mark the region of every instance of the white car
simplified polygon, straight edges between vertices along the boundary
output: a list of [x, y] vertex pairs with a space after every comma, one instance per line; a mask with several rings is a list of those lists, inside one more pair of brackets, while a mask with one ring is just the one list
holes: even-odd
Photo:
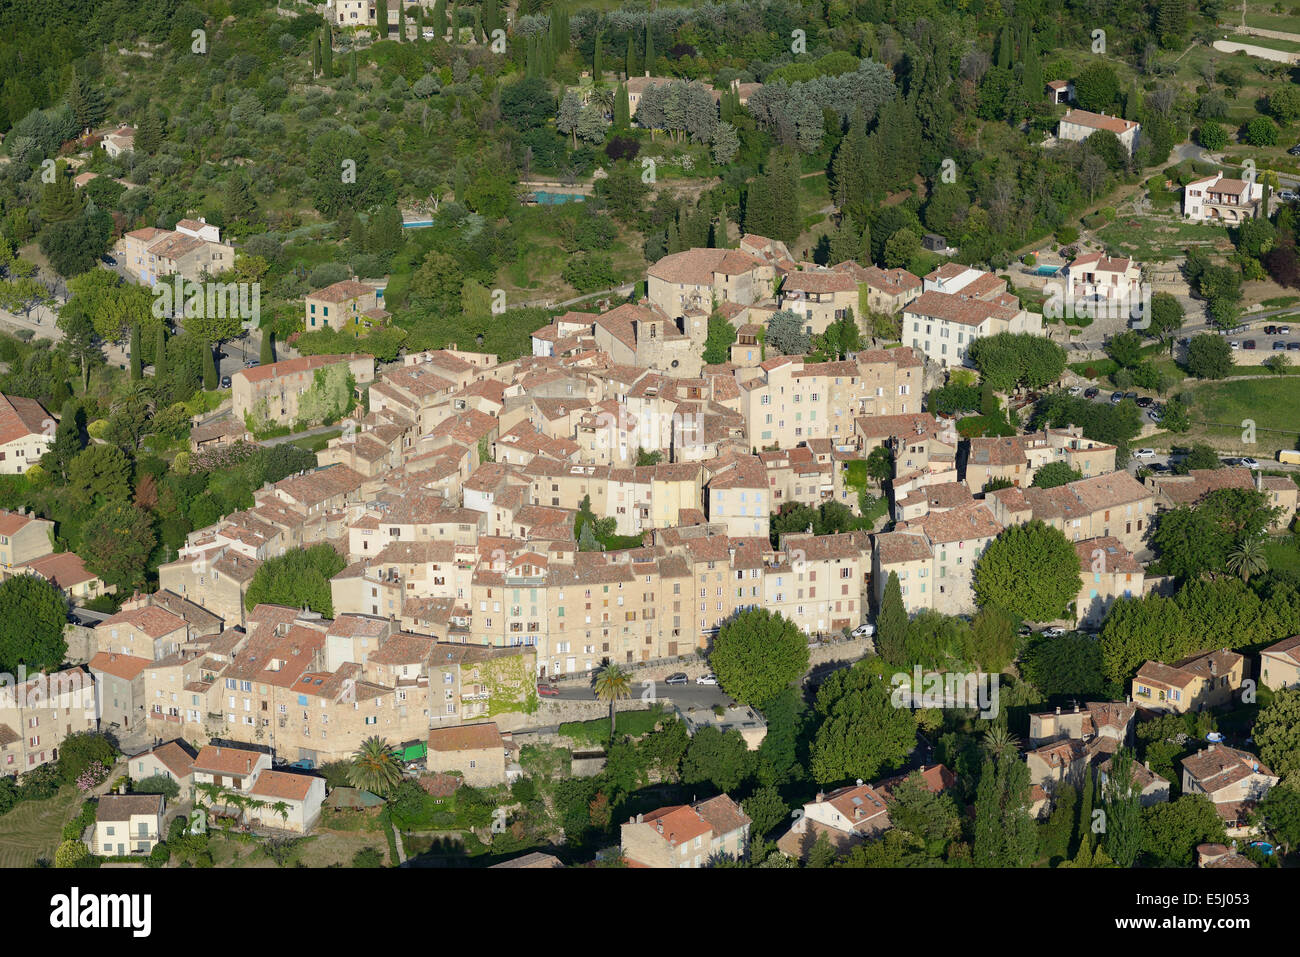
[[697, 685], [717, 685], [718, 683], [716, 676], [712, 674], [707, 674], [697, 677], [696, 682]]
[[1145, 459], [1154, 457], [1156, 453], [1153, 449], [1147, 448], [1141, 448], [1132, 452], [1132, 457], [1136, 459]]
[[1237, 465], [1251, 469], [1259, 469], [1260, 465], [1258, 461], [1253, 458], [1247, 457], [1242, 457], [1237, 460]]
[[869, 623], [865, 623], [860, 625], [852, 631], [852, 637], [856, 638], [869, 637], [875, 634], [875, 626]]
[[1079, 386], [1073, 386], [1068, 389], [1068, 393], [1073, 396], [1077, 396], [1082, 394], [1083, 388]]
[[1055, 627], [1046, 628], [1042, 633], [1043, 636], [1049, 638], [1055, 638], [1064, 636], [1066, 632], [1065, 628]]
[[1233, 350], [1239, 350], [1241, 346], [1238, 341], [1232, 340], [1234, 341], [1230, 341], [1230, 348]]

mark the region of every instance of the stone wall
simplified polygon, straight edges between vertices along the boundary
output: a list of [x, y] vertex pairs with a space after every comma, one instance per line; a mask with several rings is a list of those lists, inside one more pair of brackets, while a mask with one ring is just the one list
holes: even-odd
[[67, 644], [67, 651], [65, 659], [68, 664], [85, 664], [97, 653], [97, 644], [94, 629], [89, 627], [68, 622], [64, 627], [64, 637]]

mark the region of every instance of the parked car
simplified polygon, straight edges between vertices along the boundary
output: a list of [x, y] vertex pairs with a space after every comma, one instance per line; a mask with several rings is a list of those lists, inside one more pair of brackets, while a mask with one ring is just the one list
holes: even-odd
[[247, 369], [255, 368], [260, 364], [259, 360], [254, 359], [250, 359], [245, 362], [244, 367]]
[[1266, 325], [1263, 329], [1264, 335], [1272, 335], [1276, 334], [1277, 328], [1275, 325]]
[[1300, 156], [1300, 144], [1298, 144], [1288, 149], [1288, 154], [1295, 156]]
[[549, 697], [559, 696], [560, 692], [558, 688], [545, 684], [539, 684], [537, 687], [537, 691], [540, 696]]
[[1300, 351], [1300, 341], [1292, 341], [1287, 343], [1287, 351]]
[[851, 633], [854, 638], [868, 637], [874, 635], [875, 629], [875, 625], [868, 623], [864, 623], [855, 628]]
[[1124, 397], [1124, 393], [1120, 391], [1117, 391], [1111, 394], [1111, 403], [1116, 404], [1120, 403]]
[[1256, 341], [1252, 339], [1248, 339], [1243, 342], [1242, 347], [1246, 350], [1256, 350]]
[[1081, 395], [1083, 391], [1082, 387], [1077, 386], [1073, 386], [1068, 388], [1068, 393], [1073, 396], [1077, 396]]
[[228, 389], [232, 387], [232, 381], [230, 375], [222, 375], [220, 382], [220, 387], [223, 389]]
[[1043, 636], [1049, 638], [1055, 638], [1064, 636], [1066, 633], [1066, 629], [1059, 627], [1049, 627], [1042, 632]]
[[1290, 327], [1286, 325], [1282, 325], [1277, 327], [1277, 335], [1289, 335], [1291, 331]]
[[679, 672], [670, 675], [664, 679], [667, 685], [687, 684], [689, 680], [688, 676], [684, 673]]
[[1251, 457], [1241, 457], [1238, 461], [1238, 465], [1252, 470], [1261, 468], [1258, 461]]
[[1163, 417], [1163, 411], [1157, 408], [1152, 408], [1147, 411], [1147, 415], [1150, 420], [1154, 422], [1159, 422]]
[[1153, 471], [1159, 473], [1164, 473], [1173, 471], [1168, 464], [1161, 462], [1154, 462], [1149, 465], [1149, 468]]
[[712, 674], [708, 674], [697, 677], [696, 682], [697, 685], [705, 685], [716, 686], [718, 683], [716, 676]]
[[1235, 467], [1240, 465], [1241, 461], [1240, 457], [1225, 457], [1220, 460], [1224, 466]]
[[1135, 401], [1138, 399], [1138, 394], [1133, 391], [1123, 392], [1123, 398]]
[[1280, 340], [1275, 340], [1272, 344], [1272, 349], [1275, 351], [1285, 351], [1287, 347], [1285, 342]]
[[1152, 405], [1154, 400], [1150, 397], [1146, 396], [1137, 397], [1136, 403], [1139, 408], [1148, 408]]
[[1156, 454], [1154, 450], [1149, 448], [1141, 448], [1132, 452], [1132, 457], [1136, 459], [1142, 459], [1153, 458]]
[[1233, 350], [1240, 350], [1241, 346], [1240, 342], [1233, 339], [1230, 343], [1230, 348]]
[[1096, 387], [1089, 387], [1084, 392], [1084, 398], [1091, 399], [1097, 397], [1099, 394], [1099, 389]]
[[[1286, 202], [1291, 202], [1300, 197], [1294, 190], [1285, 189], [1278, 192], [1279, 198]], [[1294, 155], [1300, 155], [1300, 154], [1291, 154]]]
[[313, 759], [302, 759], [289, 765], [290, 768], [298, 770], [307, 771], [313, 770], [315, 766]]

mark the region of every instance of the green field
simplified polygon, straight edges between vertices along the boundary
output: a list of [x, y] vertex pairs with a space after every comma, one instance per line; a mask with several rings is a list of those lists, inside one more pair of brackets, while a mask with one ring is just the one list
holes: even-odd
[[74, 818], [83, 798], [74, 786], [66, 786], [55, 797], [42, 801], [24, 801], [0, 818], [0, 868], [31, 868], [39, 857], [53, 862], [54, 853], [62, 839], [62, 827]]
[[[1278, 449], [1293, 449], [1300, 434], [1300, 380], [1290, 376], [1261, 379], [1242, 379], [1203, 383], [1194, 388], [1194, 404], [1190, 411], [1192, 430], [1184, 439], [1205, 440], [1222, 451], [1238, 451], [1261, 459], [1274, 458]], [[1248, 421], [1254, 423], [1256, 441], [1252, 446], [1242, 439]]]
[[1145, 261], [1165, 261], [1181, 255], [1188, 244], [1219, 246], [1231, 245], [1226, 228], [1198, 223], [1190, 223], [1144, 217], [1123, 216], [1097, 230], [1095, 234], [1111, 253], [1129, 256]]

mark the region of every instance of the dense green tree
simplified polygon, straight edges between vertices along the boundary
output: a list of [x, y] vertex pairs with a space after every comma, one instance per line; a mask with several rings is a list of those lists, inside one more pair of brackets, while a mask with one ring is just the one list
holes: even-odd
[[1028, 766], [1012, 752], [987, 757], [981, 772], [975, 803], [973, 859], [975, 866], [1000, 868], [1029, 866], [1036, 854], [1038, 842], [1033, 820], [1029, 815], [1030, 791], [1030, 778]]
[[819, 688], [815, 710], [820, 723], [812, 746], [811, 768], [815, 781], [824, 784], [859, 778], [869, 781], [883, 771], [898, 767], [915, 746], [916, 721], [911, 711], [894, 706], [890, 689], [871, 669], [860, 663], [850, 668], [835, 671]]
[[67, 599], [58, 588], [44, 579], [31, 574], [19, 574], [0, 582], [0, 670], [13, 675], [21, 664], [31, 671], [55, 670], [62, 665], [67, 649], [64, 633], [68, 609]]
[[250, 611], [261, 603], [277, 604], [298, 608], [307, 608], [329, 618], [334, 617], [330, 579], [346, 566], [346, 562], [331, 545], [321, 544], [304, 549], [297, 549], [267, 560], [257, 569], [246, 593], [245, 606]]
[[1192, 867], [1196, 845], [1202, 843], [1227, 843], [1223, 822], [1208, 797], [1202, 794], [1183, 796], [1169, 803], [1158, 803], [1141, 810], [1142, 851], [1158, 867]]
[[709, 660], [722, 688], [739, 701], [761, 708], [807, 671], [809, 658], [808, 640], [798, 627], [780, 614], [761, 609], [751, 609], [741, 612], [720, 627]]
[[710, 784], [720, 792], [729, 792], [734, 790], [752, 774], [754, 762], [745, 741], [736, 730], [722, 731], [711, 724], [701, 728], [692, 736], [682, 763], [682, 779], [685, 784]]
[[1073, 468], [1066, 462], [1049, 462], [1035, 472], [1032, 484], [1036, 488], [1050, 489], [1079, 480], [1083, 477], [1081, 473]]
[[131, 491], [131, 463], [121, 450], [111, 445], [94, 445], [86, 448], [71, 459], [68, 468], [68, 485], [67, 492], [70, 502], [80, 506], [86, 506], [98, 501], [124, 501], [129, 498]]
[[1188, 346], [1187, 368], [1191, 374], [1201, 379], [1220, 379], [1226, 377], [1234, 367], [1234, 360], [1229, 343], [1223, 336], [1207, 333], [1194, 336]]
[[1092, 695], [1101, 693], [1105, 682], [1101, 647], [1094, 637], [1082, 634], [1069, 634], [1052, 638], [1037, 636], [1028, 646], [1022, 656], [1022, 673], [1045, 695]]
[[1077, 597], [1081, 584], [1079, 559], [1074, 547], [1058, 529], [1037, 520], [1003, 530], [977, 559], [973, 573], [973, 586], [977, 603], [982, 607], [990, 604], [1010, 611], [1023, 619], [1034, 621], [1051, 621], [1065, 616], [1068, 605]]
[[1104, 776], [1103, 789], [1106, 804], [1107, 822], [1105, 845], [1108, 856], [1120, 867], [1132, 867], [1137, 858], [1142, 844], [1141, 787], [1134, 782], [1133, 772], [1135, 760], [1131, 749], [1123, 748], [1114, 755], [1109, 773]]
[[906, 642], [908, 622], [908, 615], [902, 600], [901, 586], [896, 572], [891, 571], [888, 577], [876, 621], [875, 643], [878, 654], [891, 665], [900, 666], [906, 662]]
[[145, 582], [148, 559], [157, 543], [151, 516], [126, 500], [110, 500], [91, 515], [81, 528], [82, 543], [79, 551], [87, 567], [108, 584], [128, 593]]
[[1262, 759], [1273, 772], [1285, 779], [1290, 786], [1295, 786], [1300, 780], [1300, 689], [1280, 689], [1274, 692], [1273, 701], [1261, 708], [1255, 724], [1253, 734]]

